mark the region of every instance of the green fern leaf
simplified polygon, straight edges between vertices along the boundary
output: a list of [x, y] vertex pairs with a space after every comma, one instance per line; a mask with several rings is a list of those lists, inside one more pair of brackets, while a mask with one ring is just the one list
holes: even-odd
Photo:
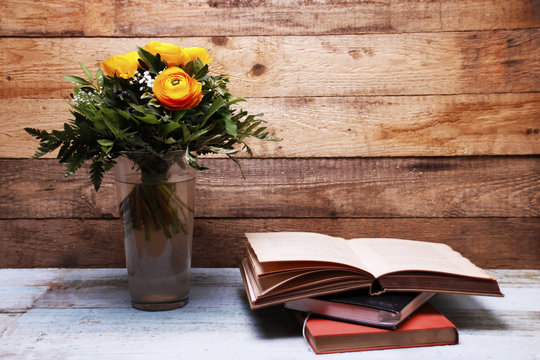
[[95, 158], [90, 166], [90, 177], [96, 191], [98, 191], [101, 185], [103, 177], [105, 172], [104, 163], [100, 158]]

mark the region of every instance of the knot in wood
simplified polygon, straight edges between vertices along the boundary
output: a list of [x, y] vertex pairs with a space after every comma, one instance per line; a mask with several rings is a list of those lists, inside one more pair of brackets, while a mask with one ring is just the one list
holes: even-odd
[[260, 64], [254, 64], [250, 72], [255, 76], [259, 76], [263, 74], [266, 70], [267, 69], [264, 65]]

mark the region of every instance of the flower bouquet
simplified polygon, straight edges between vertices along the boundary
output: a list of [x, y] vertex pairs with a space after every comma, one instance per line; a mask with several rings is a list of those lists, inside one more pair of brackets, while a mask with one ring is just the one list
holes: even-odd
[[[130, 184], [129, 189], [121, 194], [120, 213], [123, 219], [125, 240], [136, 232], [139, 259], [144, 243], [164, 243], [159, 248], [167, 248], [167, 241], [177, 234], [184, 234], [191, 240], [193, 211], [193, 197], [179, 194], [176, 183], [194, 179], [188, 169], [205, 170], [198, 162], [198, 155], [211, 153], [224, 154], [238, 163], [234, 155], [241, 150], [253, 154], [244, 140], [254, 137], [263, 140], [280, 140], [268, 134], [260, 114], [253, 115], [233, 105], [244, 100], [231, 95], [227, 89], [228, 79], [225, 75], [209, 76], [209, 65], [212, 59], [204, 48], [181, 48], [174, 44], [151, 42], [136, 51], [106, 59], [94, 75], [84, 65], [80, 64], [86, 78], [68, 75], [66, 79], [75, 85], [71, 103], [73, 119], [65, 123], [62, 130], [47, 131], [31, 128], [24, 129], [39, 140], [40, 144], [34, 158], [57, 150], [57, 160], [67, 165], [65, 175], [69, 176], [81, 167], [85, 161], [90, 160], [90, 178], [97, 192], [100, 187], [104, 174], [118, 163], [121, 175], [117, 175], [118, 181]], [[185, 172], [180, 175], [171, 174], [174, 167]], [[127, 159], [129, 166], [120, 166]], [[162, 251], [148, 251], [158, 254]], [[128, 272], [130, 258], [128, 253]]]

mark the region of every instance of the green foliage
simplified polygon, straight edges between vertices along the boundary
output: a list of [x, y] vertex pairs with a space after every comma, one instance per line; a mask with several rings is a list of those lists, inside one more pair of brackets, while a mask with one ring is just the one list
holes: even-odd
[[204, 170], [198, 163], [197, 155], [212, 153], [225, 154], [237, 162], [233, 155], [243, 149], [251, 155], [251, 151], [244, 141], [250, 137], [268, 141], [280, 140], [268, 134], [261, 114], [251, 115], [233, 105], [245, 100], [233, 96], [227, 91], [228, 77], [208, 75], [208, 65], [204, 65], [198, 60], [186, 64], [183, 69], [202, 84], [202, 101], [195, 108], [176, 111], [166, 110], [154, 96], [149, 79], [153, 79], [168, 65], [158, 56], [138, 47], [140, 67], [133, 79], [106, 76], [100, 68], [94, 76], [84, 65], [80, 64], [86, 78], [69, 75], [64, 78], [75, 85], [72, 97], [71, 112], [74, 118], [64, 125], [63, 130], [48, 131], [30, 128], [24, 129], [40, 141], [34, 159], [59, 148], [57, 159], [67, 165], [65, 175], [69, 176], [81, 167], [85, 161], [91, 160], [90, 176], [95, 189], [99, 189], [105, 172], [113, 167], [116, 159], [125, 151], [144, 151], [162, 159], [168, 152], [178, 150], [185, 151], [186, 162], [195, 169]]

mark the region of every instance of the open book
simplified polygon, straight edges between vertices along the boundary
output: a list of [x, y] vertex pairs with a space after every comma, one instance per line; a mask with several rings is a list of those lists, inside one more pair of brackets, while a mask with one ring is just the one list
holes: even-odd
[[247, 257], [242, 261], [241, 270], [251, 308], [258, 308], [282, 303], [286, 301], [368, 287], [372, 295], [390, 291], [445, 292], [484, 295], [502, 296], [497, 281], [445, 244], [409, 240], [378, 238], [345, 239], [316, 233], [296, 232], [270, 232], [266, 233], [247, 233]]

